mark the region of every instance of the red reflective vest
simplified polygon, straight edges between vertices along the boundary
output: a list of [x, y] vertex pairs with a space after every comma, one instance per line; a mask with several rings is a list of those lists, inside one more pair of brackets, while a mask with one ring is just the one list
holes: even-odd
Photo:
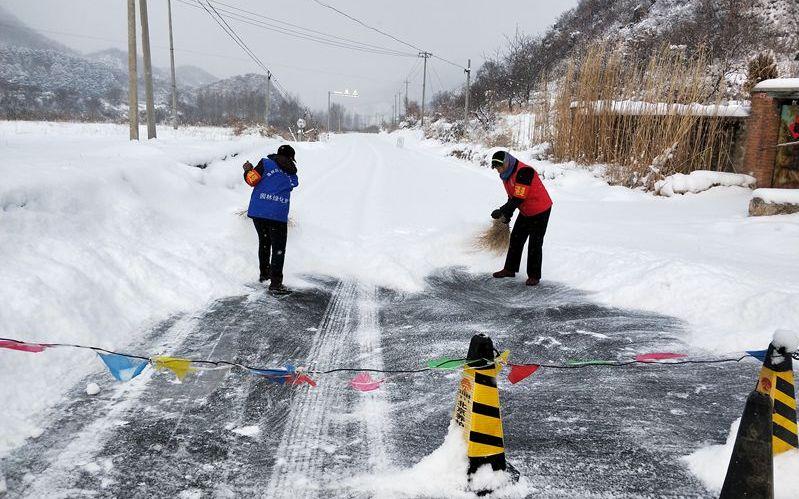
[[524, 168], [532, 168], [524, 164], [518, 160], [516, 169], [509, 179], [502, 182], [509, 197], [523, 199], [523, 201], [519, 208], [520, 213], [525, 216], [531, 216], [539, 214], [551, 208], [553, 203], [537, 172], [533, 168], [534, 174], [532, 185], [526, 185], [517, 183], [516, 178], [520, 170]]

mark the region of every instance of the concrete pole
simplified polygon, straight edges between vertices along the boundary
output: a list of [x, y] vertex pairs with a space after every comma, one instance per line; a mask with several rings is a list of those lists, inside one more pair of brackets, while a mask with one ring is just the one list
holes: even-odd
[[149, 36], [149, 31], [147, 9], [147, 0], [140, 0], [140, 13], [142, 29], [142, 49], [143, 55], [145, 84], [148, 139], [156, 138], [155, 115], [153, 95], [152, 69]]
[[425, 114], [424, 112], [425, 108], [426, 90], [426, 76], [427, 60], [432, 54], [428, 52], [419, 52], [419, 57], [424, 57], [423, 83], [422, 90], [421, 115], [421, 126], [424, 127], [424, 118]]
[[328, 141], [330, 137], [330, 131], [331, 111], [331, 93], [332, 92], [328, 91], [328, 104], [327, 123], [327, 127]]
[[171, 74], [172, 94], [172, 115], [173, 127], [176, 131], [178, 128], [177, 94], [176, 81], [175, 62], [174, 53], [173, 34], [172, 19], [171, 0], [167, 0], [168, 12], [169, 37], [170, 51]]
[[464, 123], [464, 131], [465, 133], [468, 127], [469, 116], [470, 94], [470, 75], [471, 71], [470, 64], [470, 58], [468, 61], [467, 68], [464, 70], [466, 74], [465, 100]]
[[267, 81], [265, 101], [265, 115], [264, 119], [265, 125], [268, 131], [269, 125], [270, 101], [271, 99], [271, 76], [272, 78], [271, 72], [267, 72]]
[[138, 119], [138, 100], [137, 77], [137, 58], [136, 35], [136, 23], [135, 0], [128, 0], [128, 40], [129, 70], [129, 116], [130, 140], [139, 140]]

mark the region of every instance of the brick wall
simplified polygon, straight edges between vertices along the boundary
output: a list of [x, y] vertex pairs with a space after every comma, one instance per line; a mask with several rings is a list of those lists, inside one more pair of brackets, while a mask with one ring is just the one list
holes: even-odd
[[745, 172], [751, 172], [757, 179], [757, 187], [772, 187], [772, 180], [776, 151], [775, 145], [777, 144], [780, 126], [779, 101], [763, 93], [753, 93], [751, 100], [751, 112], [747, 126], [747, 134], [744, 151], [744, 155], [742, 167]]

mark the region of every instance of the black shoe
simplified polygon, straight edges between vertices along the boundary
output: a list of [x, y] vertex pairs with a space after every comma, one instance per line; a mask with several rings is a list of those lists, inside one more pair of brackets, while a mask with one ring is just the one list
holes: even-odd
[[260, 275], [259, 280], [260, 283], [263, 283], [269, 280], [270, 279], [269, 275], [262, 275], [264, 274]]
[[274, 295], [284, 295], [289, 294], [293, 291], [283, 285], [283, 278], [282, 274], [276, 274], [271, 276], [271, 283], [269, 287], [269, 292]]

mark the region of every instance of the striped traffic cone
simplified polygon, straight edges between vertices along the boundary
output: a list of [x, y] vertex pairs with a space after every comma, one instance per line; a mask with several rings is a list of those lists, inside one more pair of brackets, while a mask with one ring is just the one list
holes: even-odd
[[748, 397], [737, 435], [724, 483], [719, 498], [726, 499], [753, 497], [773, 498], [773, 456], [797, 448], [796, 403], [791, 355], [784, 347], [776, 348], [772, 342], [767, 350], [756, 387]]
[[[494, 471], [509, 471], [505, 456], [503, 427], [502, 422], [497, 377], [503, 367], [494, 361], [494, 349], [492, 340], [484, 334], [478, 334], [472, 338], [457, 397], [453, 420], [462, 428], [464, 437], [467, 443], [467, 454], [469, 461], [468, 475], [474, 474], [479, 467], [489, 464]], [[514, 469], [510, 470], [512, 478], [519, 478]], [[491, 492], [487, 490], [475, 491], [480, 495]]]

